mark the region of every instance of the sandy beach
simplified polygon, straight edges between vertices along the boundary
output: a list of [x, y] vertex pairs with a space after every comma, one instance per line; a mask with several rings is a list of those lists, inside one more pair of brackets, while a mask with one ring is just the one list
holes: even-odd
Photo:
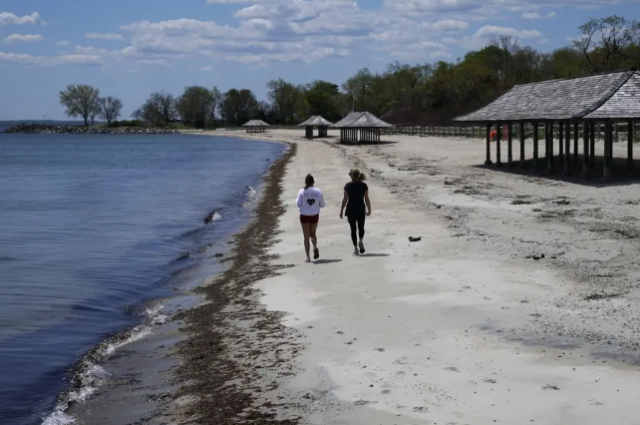
[[[246, 423], [364, 424], [569, 424], [638, 423], [635, 407], [639, 397], [638, 340], [638, 228], [640, 195], [632, 184], [621, 182], [604, 187], [596, 181], [566, 180], [481, 167], [485, 145], [481, 140], [401, 136], [384, 136], [385, 143], [372, 146], [342, 146], [334, 139], [306, 141], [301, 131], [273, 130], [260, 135], [218, 131], [212, 134], [288, 142], [297, 150], [282, 175], [280, 199], [284, 207], [274, 223], [275, 240], [265, 234], [252, 242], [261, 244], [264, 273], [247, 284], [244, 304], [269, 317], [269, 330], [256, 331], [256, 315], [233, 315], [234, 337], [226, 337], [224, 356], [252, 373], [238, 373], [232, 383], [218, 383], [216, 392], [233, 386], [235, 395], [253, 393], [243, 404], [244, 413], [260, 411], [264, 417]], [[353, 257], [348, 224], [338, 216], [348, 169], [358, 165], [367, 175], [374, 214], [367, 219], [366, 255]], [[327, 199], [318, 231], [321, 260], [305, 264], [295, 197], [309, 171]], [[210, 383], [191, 388], [198, 394], [217, 394]], [[192, 423], [219, 423], [203, 415]], [[616, 146], [616, 155], [623, 159], [626, 146]], [[420, 242], [409, 242], [409, 236], [422, 237]], [[280, 208], [272, 198], [273, 210]]]

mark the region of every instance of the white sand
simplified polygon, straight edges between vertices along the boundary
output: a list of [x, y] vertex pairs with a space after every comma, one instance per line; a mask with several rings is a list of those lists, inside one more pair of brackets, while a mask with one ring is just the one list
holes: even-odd
[[[300, 403], [300, 409], [280, 411], [281, 418], [300, 415], [311, 424], [594, 424], [639, 424], [640, 378], [634, 352], [638, 340], [637, 277], [640, 273], [635, 237], [616, 238], [616, 229], [631, 233], [640, 216], [636, 210], [640, 195], [634, 185], [601, 188], [473, 167], [484, 162], [484, 142], [475, 140], [390, 136], [383, 139], [400, 143], [363, 147], [341, 147], [334, 142], [304, 141], [302, 131], [275, 130], [248, 138], [296, 141], [299, 151], [289, 169], [283, 186], [288, 208], [281, 220], [279, 241], [273, 249], [282, 264], [297, 264], [280, 276], [260, 282], [267, 308], [288, 312], [285, 323], [302, 331], [307, 346], [298, 359], [300, 372], [293, 378], [283, 378], [279, 388], [264, 396], [274, 400]], [[366, 256], [353, 257], [348, 222], [337, 217], [349, 168], [357, 164], [367, 173], [374, 214], [367, 219]], [[322, 212], [318, 233], [322, 262], [305, 264], [298, 213], [294, 201], [308, 171], [325, 194], [327, 208]], [[606, 294], [622, 294], [617, 298], [587, 301], [583, 297], [603, 289]], [[408, 236], [422, 236], [421, 242], [409, 243]], [[513, 199], [528, 200], [529, 204], [513, 205]], [[526, 256], [546, 254], [539, 262]], [[566, 197], [570, 205], [556, 203]]]

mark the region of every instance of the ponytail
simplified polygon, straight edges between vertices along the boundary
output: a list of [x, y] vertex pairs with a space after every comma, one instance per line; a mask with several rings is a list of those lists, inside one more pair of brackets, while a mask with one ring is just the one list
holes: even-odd
[[308, 188], [313, 186], [315, 182], [313, 176], [310, 174], [308, 174], [305, 178], [305, 188], [303, 189], [307, 190]]
[[354, 168], [350, 170], [350, 176], [352, 176], [354, 181], [357, 181], [362, 182], [367, 179], [364, 173], [360, 172], [360, 170], [356, 168]]

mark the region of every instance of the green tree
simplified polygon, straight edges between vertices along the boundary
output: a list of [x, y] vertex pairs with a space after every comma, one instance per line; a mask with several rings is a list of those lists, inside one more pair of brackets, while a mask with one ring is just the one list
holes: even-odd
[[199, 128], [204, 128], [206, 124], [210, 121], [215, 109], [215, 104], [214, 93], [205, 87], [195, 86], [190, 86], [185, 88], [184, 92], [176, 101], [176, 110], [180, 117], [183, 123]]
[[281, 78], [269, 81], [266, 86], [269, 88], [268, 97], [271, 102], [272, 111], [275, 119], [280, 123], [285, 125], [292, 124], [295, 120], [296, 109], [301, 99], [301, 89], [297, 86], [288, 82]]
[[251, 119], [257, 117], [259, 110], [259, 105], [255, 96], [251, 90], [245, 89], [238, 90], [236, 89], [231, 89], [225, 93], [221, 108], [221, 113], [224, 120], [230, 125], [239, 126]]
[[139, 120], [149, 123], [153, 125], [166, 126], [171, 122], [175, 120], [177, 116], [174, 97], [170, 94], [163, 92], [156, 92], [151, 94], [144, 104], [132, 114], [133, 118]]
[[82, 117], [84, 121], [84, 125], [88, 126], [90, 120], [94, 117], [98, 109], [98, 101], [100, 94], [99, 90], [92, 86], [79, 84], [77, 85], [71, 84], [66, 87], [66, 90], [59, 92], [59, 103], [66, 108], [65, 114], [70, 117]]
[[336, 121], [340, 119], [342, 115], [339, 109], [339, 101], [340, 91], [338, 85], [326, 81], [316, 80], [306, 86], [305, 97], [309, 107], [309, 115], [320, 115], [330, 121]]
[[99, 98], [98, 101], [99, 109], [98, 116], [106, 121], [108, 126], [114, 121], [117, 120], [121, 113], [123, 105], [121, 100], [110, 96], [104, 98]]
[[343, 84], [342, 89], [353, 98], [353, 108], [363, 112], [368, 109], [374, 77], [367, 67], [358, 71], [354, 76], [350, 78]]

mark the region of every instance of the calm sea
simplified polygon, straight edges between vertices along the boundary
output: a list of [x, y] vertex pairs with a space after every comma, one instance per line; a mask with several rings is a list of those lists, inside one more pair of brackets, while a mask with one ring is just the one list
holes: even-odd
[[[239, 230], [251, 215], [250, 202], [268, 165], [283, 152], [284, 146], [229, 138], [174, 135], [156, 136], [0, 135], [0, 421], [2, 425], [40, 424], [55, 408], [57, 395], [69, 385], [70, 367], [110, 334], [135, 326], [143, 319], [144, 301], [170, 295], [174, 286], [198, 283], [176, 282], [171, 279], [182, 268], [216, 261], [213, 254], [225, 244], [228, 237]], [[205, 225], [203, 218], [215, 210], [213, 221]], [[188, 252], [196, 254], [186, 261], [175, 261]], [[205, 256], [201, 248], [212, 245]]]

